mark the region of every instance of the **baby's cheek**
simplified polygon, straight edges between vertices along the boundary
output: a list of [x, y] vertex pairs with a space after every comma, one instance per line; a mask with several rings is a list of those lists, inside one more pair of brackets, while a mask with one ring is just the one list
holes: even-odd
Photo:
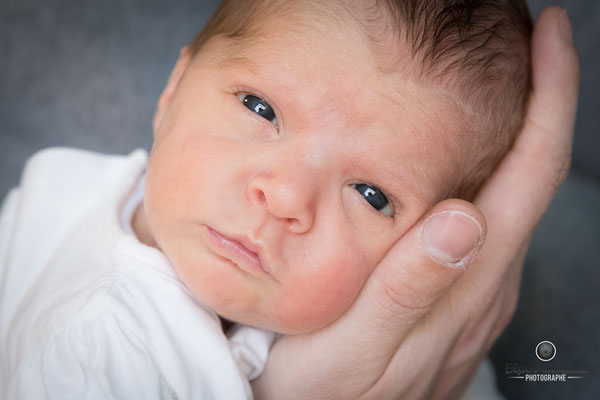
[[351, 305], [368, 277], [369, 271], [368, 266], [362, 264], [359, 257], [352, 257], [350, 252], [345, 256], [335, 255], [330, 257], [322, 263], [308, 266], [285, 288], [275, 318], [280, 322], [282, 333], [300, 333], [313, 331], [322, 327], [333, 321], [343, 314]]

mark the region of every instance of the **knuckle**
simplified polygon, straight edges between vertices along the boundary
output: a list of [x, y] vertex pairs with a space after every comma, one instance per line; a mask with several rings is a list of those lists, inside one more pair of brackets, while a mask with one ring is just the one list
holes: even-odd
[[430, 293], [422, 292], [417, 288], [402, 282], [390, 282], [382, 279], [380, 282], [383, 296], [380, 305], [391, 313], [396, 314], [402, 310], [412, 313], [419, 313], [424, 312], [431, 307], [434, 301]]

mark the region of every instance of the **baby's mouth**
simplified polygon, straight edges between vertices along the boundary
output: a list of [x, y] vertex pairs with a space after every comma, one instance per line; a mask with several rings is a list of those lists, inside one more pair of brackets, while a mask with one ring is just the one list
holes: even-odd
[[[265, 275], [269, 275], [265, 269], [261, 260], [259, 250], [247, 241], [227, 236], [207, 226], [208, 237], [212, 246], [222, 257], [226, 258], [235, 264], [241, 269], [254, 274]], [[252, 251], [257, 250], [258, 252]]]

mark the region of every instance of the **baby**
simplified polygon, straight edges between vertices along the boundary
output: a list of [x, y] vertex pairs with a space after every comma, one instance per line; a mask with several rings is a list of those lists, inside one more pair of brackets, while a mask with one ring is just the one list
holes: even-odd
[[[318, 330], [339, 317], [350, 306], [375, 267], [391, 247], [434, 204], [448, 197], [472, 198], [511, 145], [521, 123], [529, 89], [529, 39], [531, 24], [525, 3], [514, 0], [467, 1], [225, 0], [193, 43], [183, 50], [160, 99], [154, 122], [154, 145], [148, 159], [141, 150], [125, 158], [64, 149], [44, 150], [29, 161], [20, 187], [7, 196], [0, 219], [0, 386], [8, 398], [99, 398], [228, 398], [252, 397], [249, 381], [261, 373], [274, 332], [293, 335]], [[238, 323], [224, 334], [220, 320]]]

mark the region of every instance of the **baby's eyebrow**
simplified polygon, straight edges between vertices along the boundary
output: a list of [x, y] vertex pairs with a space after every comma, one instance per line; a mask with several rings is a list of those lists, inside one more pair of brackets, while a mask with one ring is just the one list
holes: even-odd
[[233, 70], [237, 72], [243, 72], [250, 73], [256, 76], [264, 76], [264, 68], [254, 59], [242, 55], [238, 55], [234, 57], [227, 57], [222, 60], [218, 63], [217, 67], [229, 70]]

